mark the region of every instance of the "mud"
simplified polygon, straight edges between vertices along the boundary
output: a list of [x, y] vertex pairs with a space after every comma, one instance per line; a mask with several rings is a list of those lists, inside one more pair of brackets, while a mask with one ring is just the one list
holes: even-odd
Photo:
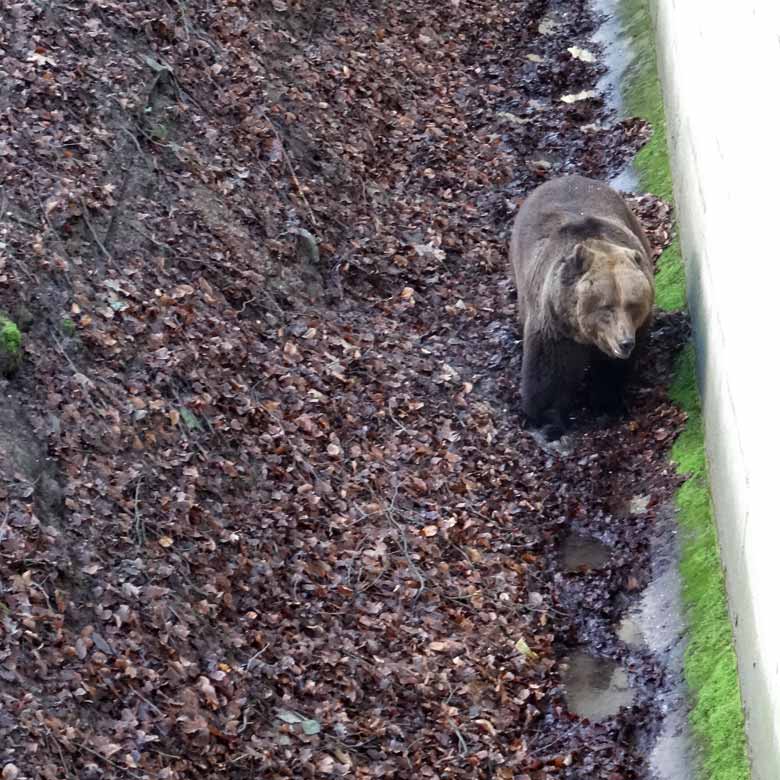
[[608, 546], [599, 541], [573, 532], [563, 540], [561, 555], [562, 563], [565, 570], [569, 572], [584, 571], [601, 568], [609, 561], [611, 552]]

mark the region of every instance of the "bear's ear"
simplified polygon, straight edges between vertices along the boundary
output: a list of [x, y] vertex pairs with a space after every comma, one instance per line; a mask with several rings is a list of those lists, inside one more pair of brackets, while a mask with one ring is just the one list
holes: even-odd
[[593, 254], [584, 244], [578, 243], [569, 255], [564, 259], [562, 281], [566, 284], [573, 284], [588, 270], [592, 262]]
[[592, 262], [593, 254], [584, 244], [580, 243], [575, 246], [572, 254], [568, 261], [572, 272], [579, 275], [588, 270]]

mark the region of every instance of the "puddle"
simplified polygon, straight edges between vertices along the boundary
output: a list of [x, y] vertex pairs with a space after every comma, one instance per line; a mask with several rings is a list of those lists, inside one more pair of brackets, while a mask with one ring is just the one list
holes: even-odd
[[[615, 111], [620, 118], [626, 116], [620, 88], [621, 83], [636, 57], [631, 37], [625, 34], [618, 12], [619, 0], [593, 0], [592, 7], [604, 17], [604, 21], [592, 37], [593, 42], [604, 48], [601, 60], [607, 69], [597, 84], [597, 90], [604, 94], [607, 105]], [[640, 192], [638, 175], [632, 162], [610, 181], [610, 185], [617, 190], [625, 192]]]
[[645, 646], [644, 635], [641, 627], [633, 617], [629, 615], [624, 618], [621, 622], [616, 633], [618, 638], [628, 647], [632, 649], [638, 649]]
[[600, 568], [607, 564], [611, 555], [611, 548], [596, 539], [573, 532], [562, 543], [562, 565], [568, 572], [575, 572]]
[[562, 681], [566, 691], [567, 706], [571, 712], [581, 717], [596, 721], [603, 720], [616, 715], [622, 707], [630, 706], [634, 699], [634, 692], [630, 687], [627, 673], [623, 668], [611, 660], [594, 657], [579, 651], [570, 657], [568, 668], [562, 675]]

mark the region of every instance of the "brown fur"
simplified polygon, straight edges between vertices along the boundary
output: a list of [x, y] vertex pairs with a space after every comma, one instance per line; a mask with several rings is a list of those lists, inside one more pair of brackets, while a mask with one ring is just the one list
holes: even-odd
[[593, 401], [600, 407], [614, 407], [622, 404], [622, 386], [634, 351], [634, 341], [639, 341], [650, 325], [654, 298], [653, 269], [649, 244], [640, 224], [621, 197], [607, 185], [577, 175], [552, 180], [538, 187], [522, 204], [514, 221], [509, 257], [517, 290], [517, 315], [524, 328], [523, 407], [532, 424], [548, 427], [548, 436], [560, 435], [575, 391], [589, 364], [593, 370]]

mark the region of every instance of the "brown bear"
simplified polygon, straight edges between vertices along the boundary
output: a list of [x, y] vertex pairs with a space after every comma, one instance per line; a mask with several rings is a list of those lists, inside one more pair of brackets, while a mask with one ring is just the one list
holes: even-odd
[[515, 219], [511, 238], [510, 259], [517, 292], [517, 316], [523, 325], [522, 406], [531, 426], [540, 430], [547, 440], [558, 439], [564, 432], [576, 390], [590, 368], [591, 400], [598, 412], [618, 412], [623, 406], [623, 385], [636, 353], [635, 347], [650, 327], [654, 301], [653, 265], [650, 246], [640, 224], [620, 195], [604, 183], [579, 176], [565, 176], [541, 184], [522, 204]]

